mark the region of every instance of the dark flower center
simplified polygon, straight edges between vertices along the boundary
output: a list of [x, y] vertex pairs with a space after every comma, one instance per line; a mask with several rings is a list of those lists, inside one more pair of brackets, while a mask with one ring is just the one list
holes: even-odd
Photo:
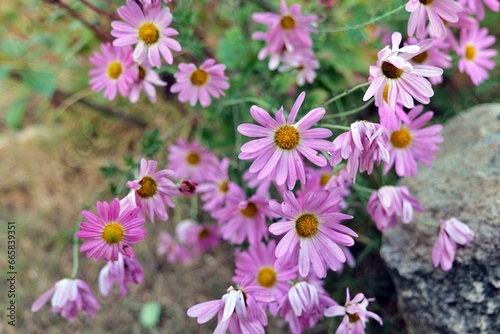
[[318, 225], [319, 223], [315, 216], [311, 214], [303, 214], [296, 220], [295, 227], [298, 235], [303, 238], [309, 238], [315, 235], [318, 229]]
[[250, 202], [249, 202], [245, 208], [240, 210], [240, 211], [245, 217], [252, 218], [256, 215], [258, 210], [256, 205], [254, 203]]
[[144, 176], [139, 182], [140, 186], [142, 187], [137, 190], [138, 195], [142, 198], [149, 198], [155, 195], [157, 190], [157, 185], [155, 181], [150, 177], [148, 176]]
[[384, 61], [382, 64], [381, 68], [383, 73], [387, 78], [392, 79], [396, 79], [400, 77], [403, 73], [403, 71], [392, 64]]
[[397, 148], [405, 148], [410, 145], [410, 144], [412, 140], [412, 136], [409, 130], [405, 128], [401, 128], [400, 130], [392, 132], [390, 140], [392, 145]]
[[196, 86], [201, 86], [205, 84], [207, 82], [208, 78], [208, 73], [204, 70], [200, 69], [196, 69], [192, 74], [190, 79], [192, 84]]
[[285, 15], [287, 16], [283, 16], [280, 22], [281, 27], [286, 30], [289, 30], [294, 28], [296, 24], [294, 18], [289, 15]]

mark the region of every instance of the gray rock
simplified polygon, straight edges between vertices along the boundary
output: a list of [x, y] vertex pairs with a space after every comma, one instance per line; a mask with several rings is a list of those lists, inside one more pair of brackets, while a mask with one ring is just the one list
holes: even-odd
[[[431, 168], [421, 167], [417, 178], [406, 178], [399, 183], [408, 186], [411, 192], [427, 210], [415, 216], [416, 224], [401, 225], [384, 233], [381, 254], [389, 268], [397, 289], [399, 307], [406, 322], [409, 333], [500, 333], [500, 139], [500, 103], [478, 106], [456, 116], [446, 124], [443, 133], [445, 140]], [[476, 233], [470, 248], [459, 247], [451, 270], [447, 272], [433, 267], [431, 256], [433, 244], [437, 238], [438, 229], [417, 224], [438, 224], [439, 218], [448, 219], [454, 216], [469, 226]]]

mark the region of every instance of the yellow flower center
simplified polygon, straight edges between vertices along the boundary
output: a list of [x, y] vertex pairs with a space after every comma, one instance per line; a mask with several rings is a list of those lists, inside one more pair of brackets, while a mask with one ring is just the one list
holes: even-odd
[[383, 98], [386, 103], [388, 103], [388, 98], [389, 88], [389, 84], [386, 84], [383, 91]]
[[108, 64], [107, 71], [108, 77], [112, 79], [117, 79], [121, 76], [122, 72], [122, 66], [120, 62], [116, 61], [113, 61]]
[[148, 176], [144, 176], [139, 182], [140, 186], [142, 187], [137, 190], [138, 195], [142, 198], [149, 198], [155, 195], [157, 190], [157, 185], [155, 181], [150, 177]]
[[143, 41], [145, 44], [150, 45], [156, 43], [159, 39], [160, 35], [159, 31], [157, 27], [151, 23], [147, 22], [148, 23], [143, 23], [139, 28], [139, 39]]
[[122, 225], [118, 223], [113, 222], [106, 225], [105, 225], [104, 229], [102, 233], [102, 238], [109, 244], [117, 244], [122, 241], [125, 231]]
[[357, 313], [352, 314], [348, 313], [346, 313], [349, 319], [349, 322], [353, 323], [359, 320], [360, 319]]
[[228, 183], [227, 181], [223, 181], [219, 183], [219, 190], [224, 193], [226, 193], [228, 190]]
[[296, 220], [295, 225], [296, 230], [298, 235], [303, 238], [309, 238], [315, 235], [318, 229], [318, 225], [319, 223], [315, 216], [311, 214], [303, 214]]
[[274, 136], [275, 144], [280, 148], [284, 150], [291, 150], [295, 148], [299, 143], [300, 136], [298, 131], [294, 126], [286, 125], [281, 127], [275, 132]]
[[473, 46], [469, 44], [467, 44], [465, 50], [465, 56], [466, 60], [471, 61], [475, 59], [476, 55], [476, 48]]
[[390, 140], [392, 145], [397, 148], [405, 148], [409, 146], [412, 141], [412, 136], [409, 130], [405, 128], [401, 128], [400, 130], [392, 132]]
[[259, 271], [257, 276], [257, 280], [258, 284], [266, 288], [272, 288], [276, 283], [277, 279], [277, 275], [275, 270], [271, 267], [262, 267]]
[[392, 79], [396, 79], [400, 77], [403, 73], [403, 71], [392, 64], [384, 61], [382, 64], [381, 68], [383, 73], [387, 78]]
[[246, 208], [240, 210], [240, 211], [245, 217], [252, 218], [256, 215], [258, 210], [256, 205], [254, 203], [250, 202], [249, 202], [246, 207]]
[[196, 86], [201, 86], [205, 84], [208, 80], [208, 73], [204, 70], [200, 69], [196, 69], [192, 74], [190, 79], [192, 84]]
[[320, 178], [320, 185], [324, 187], [328, 183], [331, 178], [331, 174], [322, 174]]
[[296, 24], [294, 18], [289, 15], [284, 15], [286, 16], [283, 16], [280, 22], [281, 27], [286, 30], [289, 30], [294, 28]]
[[428, 56], [428, 55], [427, 51], [425, 51], [421, 53], [412, 58], [412, 61], [419, 64], [422, 64], [427, 60]]
[[145, 69], [141, 66], [138, 66], [138, 76], [140, 80], [144, 80], [144, 79], [146, 75]]
[[194, 152], [190, 152], [187, 156], [187, 158], [186, 159], [189, 164], [193, 165], [197, 165], [199, 164], [201, 159], [199, 154]]
[[420, 4], [421, 3], [424, 5], [429, 5], [435, 0], [420, 0]]

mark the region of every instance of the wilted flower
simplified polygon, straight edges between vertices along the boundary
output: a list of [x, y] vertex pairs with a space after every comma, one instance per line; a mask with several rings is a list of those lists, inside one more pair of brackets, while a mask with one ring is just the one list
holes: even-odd
[[123, 257], [120, 252], [117, 261], [108, 261], [106, 265], [101, 270], [99, 274], [99, 288], [102, 296], [107, 297], [112, 290], [114, 282], [120, 287], [120, 297], [123, 298], [127, 294], [129, 285], [142, 283], [143, 279], [143, 270], [139, 261], [134, 257]]
[[447, 271], [451, 269], [456, 251], [457, 244], [463, 246], [469, 246], [474, 236], [473, 231], [466, 225], [454, 217], [448, 220], [440, 219], [439, 222], [440, 225], [438, 238], [433, 248], [432, 255], [432, 259], [434, 267], [441, 266], [442, 270]]

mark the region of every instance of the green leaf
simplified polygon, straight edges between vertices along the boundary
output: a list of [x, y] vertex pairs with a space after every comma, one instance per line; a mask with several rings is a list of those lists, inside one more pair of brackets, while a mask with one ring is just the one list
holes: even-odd
[[119, 167], [115, 164], [112, 161], [111, 163], [110, 161], [109, 166], [104, 166], [99, 168], [99, 170], [103, 175], [105, 178], [110, 179], [114, 178], [117, 174], [121, 173], [121, 171]]
[[22, 127], [22, 123], [24, 114], [26, 110], [27, 101], [26, 97], [22, 97], [24, 98], [19, 99], [11, 106], [7, 112], [5, 120], [6, 124], [10, 127], [16, 129], [18, 129]]
[[161, 149], [163, 143], [162, 142], [160, 138], [160, 133], [159, 129], [155, 129], [154, 131], [145, 133], [144, 138], [141, 144], [142, 148], [142, 151], [143, 155], [150, 158]]
[[149, 302], [145, 304], [144, 304], [141, 310], [140, 317], [140, 322], [143, 326], [148, 327], [155, 327], [158, 323], [160, 319], [161, 311], [161, 304], [157, 302]]
[[9, 67], [3, 67], [1, 68], [0, 69], [0, 83], [8, 76], [11, 71], [11, 68]]
[[29, 88], [45, 97], [47, 99], [51, 97], [56, 88], [56, 77], [54, 73], [44, 72], [27, 71], [23, 71], [21, 74], [23, 81]]

